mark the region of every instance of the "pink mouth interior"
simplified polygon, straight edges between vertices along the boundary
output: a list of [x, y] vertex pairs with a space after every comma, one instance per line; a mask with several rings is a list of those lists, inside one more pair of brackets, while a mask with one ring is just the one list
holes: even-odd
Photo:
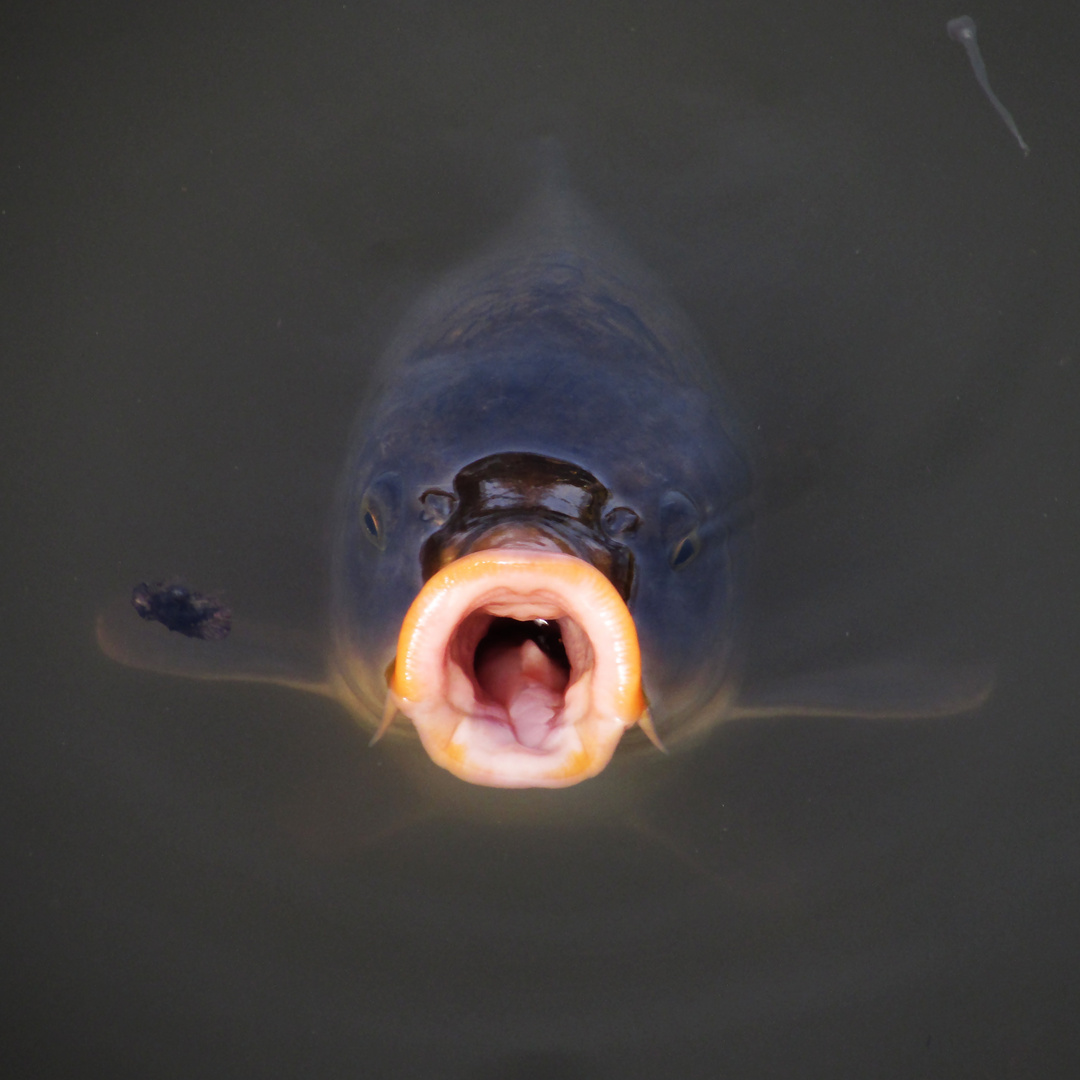
[[505, 709], [507, 720], [520, 744], [538, 749], [554, 724], [564, 704], [564, 691], [570, 679], [569, 666], [548, 655], [536, 642], [527, 638], [518, 644], [494, 634], [495, 623], [478, 647], [474, 660], [475, 677], [481, 692]]
[[[558, 628], [570, 620], [519, 620], [494, 616], [488, 611], [478, 610], [466, 617], [456, 631], [450, 644], [450, 655], [463, 673], [470, 674], [477, 703], [486, 719], [507, 726], [520, 745], [529, 749], [540, 749], [548, 735], [558, 724], [565, 704], [565, 691], [574, 676], [573, 666]], [[570, 634], [572, 641], [579, 646], [580, 634]], [[579, 655], [579, 675], [581, 663], [588, 658]]]

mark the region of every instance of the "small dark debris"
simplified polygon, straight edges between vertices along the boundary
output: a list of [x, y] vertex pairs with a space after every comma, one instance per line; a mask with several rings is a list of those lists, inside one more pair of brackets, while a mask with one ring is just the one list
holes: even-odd
[[203, 595], [179, 583], [156, 582], [152, 584], [142, 583], [133, 588], [132, 604], [138, 614], [145, 619], [160, 622], [169, 629], [193, 638], [208, 640], [221, 640], [228, 636], [231, 628], [231, 610], [216, 598]]

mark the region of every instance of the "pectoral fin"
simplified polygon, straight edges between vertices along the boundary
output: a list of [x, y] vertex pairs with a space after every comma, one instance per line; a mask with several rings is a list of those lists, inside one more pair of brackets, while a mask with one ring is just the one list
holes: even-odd
[[882, 720], [924, 719], [952, 716], [974, 710], [985, 702], [993, 691], [994, 673], [990, 666], [978, 664], [953, 667], [898, 663], [854, 667], [785, 681], [761, 688], [744, 688], [726, 716], [732, 719], [758, 719], [803, 716]]
[[128, 666], [158, 673], [201, 679], [267, 682], [336, 698], [326, 674], [326, 649], [316, 637], [238, 618], [234, 620], [230, 636], [221, 640], [202, 640], [171, 631], [161, 624], [140, 618], [127, 598], [120, 598], [108, 605], [98, 616], [95, 627], [97, 642], [104, 653], [112, 659]]

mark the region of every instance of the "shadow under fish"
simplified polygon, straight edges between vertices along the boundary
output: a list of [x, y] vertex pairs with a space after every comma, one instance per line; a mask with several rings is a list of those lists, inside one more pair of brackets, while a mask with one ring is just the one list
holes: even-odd
[[236, 622], [228, 641], [185, 638], [134, 619], [128, 605], [114, 605], [97, 620], [98, 642], [110, 658], [171, 675], [278, 682], [337, 699], [376, 734], [412, 728], [433, 762], [471, 783], [506, 788], [569, 786], [603, 771], [628, 730], [637, 727], [661, 750], [686, 745], [724, 719], [790, 715], [897, 717], [949, 715], [984, 701], [991, 684], [985, 670], [940, 671], [891, 665], [868, 674], [866, 668], [753, 692], [739, 685], [736, 616], [754, 495], [753, 472], [729, 400], [697, 335], [642, 267], [603, 230], [570, 190], [555, 152], [549, 152], [537, 193], [518, 221], [492, 248], [448, 276], [421, 300], [383, 356], [377, 388], [360, 412], [341, 482], [334, 533], [330, 652], [296, 634]]

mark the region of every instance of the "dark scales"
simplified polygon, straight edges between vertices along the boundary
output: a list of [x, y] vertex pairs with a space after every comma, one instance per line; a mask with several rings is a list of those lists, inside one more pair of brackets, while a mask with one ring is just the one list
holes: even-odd
[[169, 629], [190, 637], [205, 640], [221, 640], [228, 636], [231, 628], [231, 610], [216, 598], [204, 595], [182, 584], [157, 582], [152, 584], [142, 583], [133, 588], [132, 605], [142, 618], [159, 622]]

